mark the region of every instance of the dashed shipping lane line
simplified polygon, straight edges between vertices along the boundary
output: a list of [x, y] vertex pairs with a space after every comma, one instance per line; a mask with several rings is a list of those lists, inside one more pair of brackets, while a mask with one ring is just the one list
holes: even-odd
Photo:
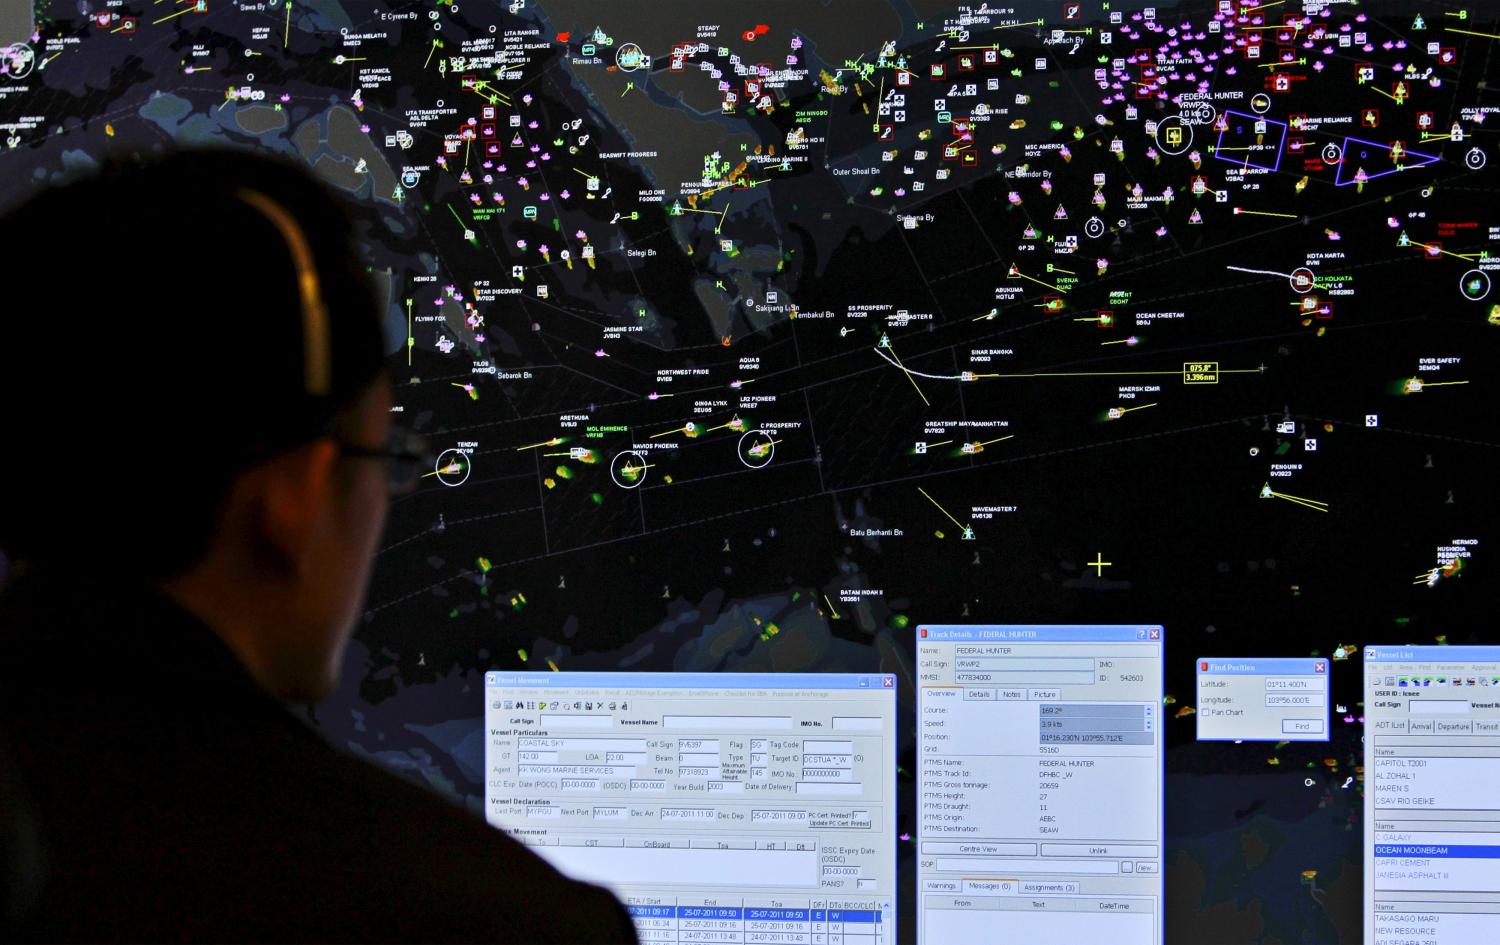
[[[492, 570], [529, 563], [564, 554], [588, 550], [684, 528], [688, 528], [723, 519], [741, 516], [822, 497], [827, 492], [818, 492], [746, 509], [736, 510], [688, 522], [666, 526], [637, 534], [610, 539], [551, 552], [514, 559], [492, 565]], [[463, 578], [464, 574], [457, 574], [368, 609], [364, 613], [366, 620], [381, 611], [455, 581]]]
[[1340, 426], [1349, 426], [1376, 432], [1396, 433], [1404, 435], [1496, 449], [1500, 449], [1500, 443], [1447, 435], [1388, 427], [1383, 424], [1377, 427], [1366, 427], [1363, 422], [1297, 415], [1293, 414], [1294, 419], [1308, 420]]
[[[463, 518], [450, 521], [445, 520], [445, 526], [453, 526], [529, 512], [539, 511], [542, 507], [536, 506]], [[394, 549], [431, 533], [430, 529], [414, 534], [385, 546], [377, 551], [377, 557], [381, 554]]]
[[[1022, 456], [993, 460], [961, 469], [936, 470], [902, 478], [863, 483], [853, 486], [838, 487], [775, 504], [781, 505], [826, 494], [830, 495], [917, 479], [924, 479], [963, 471], [980, 466], [997, 465], [1041, 458], [1122, 443], [1176, 434], [1177, 433], [1209, 428], [1255, 419], [1255, 415], [1231, 420], [1221, 421], [1189, 427], [1143, 434], [1111, 440], [1106, 443], [1087, 444], [1028, 454]], [[1498, 443], [1453, 436], [1387, 427], [1367, 428], [1361, 422], [1319, 417], [1294, 415], [1298, 419], [1366, 429], [1374, 429], [1378, 431], [1496, 449], [1500, 447]], [[449, 524], [458, 525], [532, 511], [538, 511], [539, 507], [528, 508], [455, 520]], [[381, 548], [378, 555], [422, 537], [429, 532], [421, 532]], [[597, 544], [608, 544], [614, 541], [627, 540], [631, 538], [644, 537], [655, 532], [643, 532], [623, 539], [615, 539]], [[372, 614], [377, 610], [390, 606], [407, 598], [403, 597], [392, 601], [366, 613]], [[511, 564], [540, 559], [549, 555], [541, 555], [506, 563]], [[752, 508], [745, 513], [737, 512], [728, 513], [712, 518], [722, 518], [760, 510]], [[573, 549], [566, 549], [556, 553], [560, 554], [597, 546], [591, 545]], [[796, 460], [797, 464], [806, 463], [812, 460]], [[921, 375], [941, 379], [951, 379], [932, 375]], [[660, 531], [686, 526], [670, 526]], [[524, 476], [512, 478], [530, 478], [530, 473]], [[713, 519], [705, 519], [699, 521], [708, 521]], [[737, 473], [723, 475], [739, 475]]]
[[836, 494], [973, 471], [993, 466], [1004, 465], [1059, 455], [1079, 452], [1132, 442], [1215, 428], [1262, 418], [1262, 413], [1250, 416], [1216, 421], [1184, 427], [1118, 438], [1107, 441], [1060, 448], [977, 463], [970, 467], [958, 467], [921, 473], [830, 489], [827, 494]]
[[[913, 481], [971, 472], [990, 466], [1002, 465], [1059, 455], [1241, 423], [1262, 418], [1262, 413], [1254, 415], [1113, 439], [1109, 441], [1056, 449], [945, 470], [938, 470], [889, 479], [838, 487], [749, 508], [736, 510], [635, 534], [506, 561], [492, 566], [500, 568], [524, 564], [578, 551], [584, 551], [729, 518], [739, 517], [770, 509], [848, 492]], [[457, 574], [366, 610], [363, 617], [369, 619], [379, 612], [463, 578], [464, 574]]]

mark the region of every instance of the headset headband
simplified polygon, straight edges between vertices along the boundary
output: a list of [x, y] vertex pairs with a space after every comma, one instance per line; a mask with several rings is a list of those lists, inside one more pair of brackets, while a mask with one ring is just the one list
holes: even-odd
[[238, 188], [235, 195], [265, 216], [278, 230], [286, 243], [296, 268], [303, 328], [304, 362], [304, 390], [310, 396], [327, 396], [331, 390], [331, 359], [329, 351], [329, 325], [328, 312], [322, 298], [316, 266], [309, 244], [301, 227], [283, 205], [261, 192], [246, 188]]

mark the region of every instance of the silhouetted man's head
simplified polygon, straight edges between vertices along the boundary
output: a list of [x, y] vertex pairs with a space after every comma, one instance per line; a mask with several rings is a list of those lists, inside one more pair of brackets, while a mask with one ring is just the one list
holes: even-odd
[[327, 693], [366, 586], [376, 540], [383, 525], [389, 479], [404, 472], [389, 446], [391, 390], [383, 368], [382, 334], [372, 282], [352, 247], [350, 221], [340, 201], [296, 166], [231, 152], [201, 152], [110, 165], [101, 173], [40, 194], [4, 219], [2, 344], [7, 354], [2, 384], [7, 456], [0, 482], [0, 545], [31, 570], [149, 581], [201, 617], [227, 642], [263, 686], [286, 698], [312, 699]]

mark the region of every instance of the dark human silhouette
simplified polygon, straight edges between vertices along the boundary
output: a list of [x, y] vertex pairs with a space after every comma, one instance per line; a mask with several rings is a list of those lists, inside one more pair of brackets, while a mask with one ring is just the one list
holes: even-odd
[[0, 312], [7, 366], [0, 376], [6, 461], [0, 464], [0, 544], [13, 564], [0, 604], [0, 721], [4, 798], [26, 798], [26, 813], [8, 810], [3, 825], [4, 932], [21, 940], [635, 942], [628, 914], [609, 892], [565, 878], [527, 848], [456, 804], [329, 745], [291, 709], [329, 694], [364, 596], [389, 494], [415, 482], [426, 452], [416, 436], [395, 428], [377, 295], [354, 247], [353, 225], [338, 198], [296, 166], [228, 151], [117, 160], [85, 178], [41, 192], [8, 214]]

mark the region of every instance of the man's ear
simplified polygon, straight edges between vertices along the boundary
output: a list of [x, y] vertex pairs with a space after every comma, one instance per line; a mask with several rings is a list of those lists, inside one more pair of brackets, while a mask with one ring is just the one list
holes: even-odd
[[331, 440], [323, 438], [277, 455], [257, 470], [255, 490], [258, 495], [258, 514], [260, 537], [278, 564], [293, 574], [303, 574], [312, 564], [311, 555], [320, 530], [326, 527], [326, 513], [333, 498], [334, 467], [338, 457], [338, 448]]

